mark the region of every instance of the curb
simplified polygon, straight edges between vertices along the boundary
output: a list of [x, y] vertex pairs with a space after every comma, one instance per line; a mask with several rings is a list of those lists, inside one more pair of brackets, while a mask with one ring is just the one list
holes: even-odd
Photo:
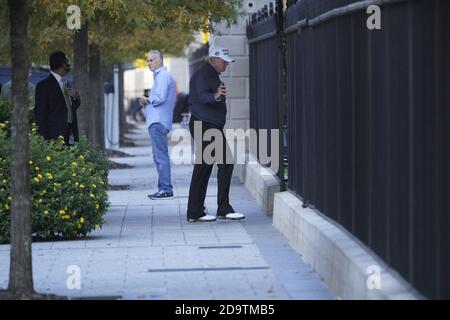
[[273, 215], [274, 201], [274, 197], [276, 193], [280, 192], [280, 186], [279, 179], [266, 168], [262, 166], [249, 154], [249, 162], [244, 165], [236, 165], [234, 175], [238, 177], [244, 184], [247, 189], [256, 200], [258, 204], [262, 207], [266, 215], [271, 216]]

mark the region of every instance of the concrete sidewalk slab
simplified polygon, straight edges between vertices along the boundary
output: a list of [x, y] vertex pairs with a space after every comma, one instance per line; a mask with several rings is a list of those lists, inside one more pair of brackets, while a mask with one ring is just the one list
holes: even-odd
[[[157, 176], [152, 160], [151, 150], [145, 126], [139, 126], [126, 136], [138, 146], [119, 149], [133, 157], [110, 159], [117, 162], [132, 165], [131, 169], [110, 170], [109, 181], [111, 185], [129, 185], [131, 190], [115, 190], [109, 192], [110, 208], [105, 217], [107, 222], [101, 229], [91, 233], [87, 238], [74, 241], [59, 241], [33, 244], [33, 271], [36, 290], [45, 293], [52, 293], [74, 297], [103, 297], [133, 299], [332, 299], [331, 293], [289, 245], [285, 238], [272, 225], [272, 219], [266, 215], [239, 179], [233, 177], [230, 198], [234, 209], [247, 214], [246, 219], [239, 221], [218, 221], [211, 223], [187, 223], [186, 218], [186, 208], [192, 165], [174, 165], [172, 173], [175, 198], [170, 200], [150, 200], [147, 195], [156, 190]], [[0, 287], [5, 288], [7, 284], [9, 263], [9, 245], [1, 245], [0, 250]], [[216, 214], [217, 179], [212, 177], [208, 189], [205, 205], [211, 214]], [[70, 276], [67, 272], [68, 266], [79, 266], [81, 273], [81, 289], [69, 290], [66, 284]]]

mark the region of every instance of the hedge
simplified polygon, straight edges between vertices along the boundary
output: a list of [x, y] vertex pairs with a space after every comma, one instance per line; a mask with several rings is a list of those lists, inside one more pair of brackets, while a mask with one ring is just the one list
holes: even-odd
[[[107, 161], [101, 151], [93, 145], [89, 143], [85, 137], [81, 136], [80, 141], [75, 147], [66, 147], [62, 137], [55, 141], [45, 141], [37, 132], [35, 125], [33, 125], [30, 134], [30, 152], [29, 167], [32, 205], [32, 224], [33, 236], [35, 240], [73, 239], [85, 236], [90, 232], [101, 227], [104, 222], [104, 216], [109, 206], [107, 190], [107, 178], [108, 172]], [[9, 119], [0, 113], [0, 117], [4, 120], [0, 124], [0, 243], [8, 243], [10, 238], [10, 209], [11, 205], [10, 184], [10, 159]], [[0, 106], [0, 111], [8, 108]]]

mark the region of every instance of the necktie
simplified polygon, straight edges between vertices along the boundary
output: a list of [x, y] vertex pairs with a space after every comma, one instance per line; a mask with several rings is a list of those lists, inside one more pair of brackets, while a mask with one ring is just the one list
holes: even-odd
[[72, 105], [70, 97], [66, 94], [66, 89], [70, 87], [65, 79], [61, 79], [62, 88], [65, 101], [68, 113], [68, 117], [67, 121], [68, 123], [72, 123], [73, 119], [72, 110]]

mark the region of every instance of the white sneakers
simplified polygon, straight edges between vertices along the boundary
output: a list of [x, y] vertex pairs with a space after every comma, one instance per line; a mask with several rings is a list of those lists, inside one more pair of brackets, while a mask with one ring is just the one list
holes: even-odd
[[217, 217], [210, 215], [206, 215], [199, 218], [187, 218], [188, 222], [212, 222], [216, 220], [216, 218], [226, 220], [241, 220], [245, 218], [245, 215], [241, 213], [230, 213], [223, 216], [219, 215], [217, 215]]
[[[209, 214], [207, 208], [203, 206], [203, 210], [204, 216], [203, 216], [199, 218], [187, 218], [188, 223], [189, 222], [212, 222], [217, 220], [215, 219], [230, 220], [241, 220], [245, 218], [245, 215], [241, 213], [236, 213], [234, 212], [223, 215], [217, 214], [217, 217]], [[233, 211], [234, 211], [231, 207], [229, 208]]]
[[220, 219], [233, 220], [241, 220], [245, 218], [245, 215], [241, 213], [229, 213], [224, 216], [219, 215], [216, 217]]
[[203, 222], [212, 222], [216, 220], [216, 217], [211, 215], [206, 215], [199, 218], [194, 219], [192, 218], [187, 218], [188, 222], [198, 222], [196, 221]]

